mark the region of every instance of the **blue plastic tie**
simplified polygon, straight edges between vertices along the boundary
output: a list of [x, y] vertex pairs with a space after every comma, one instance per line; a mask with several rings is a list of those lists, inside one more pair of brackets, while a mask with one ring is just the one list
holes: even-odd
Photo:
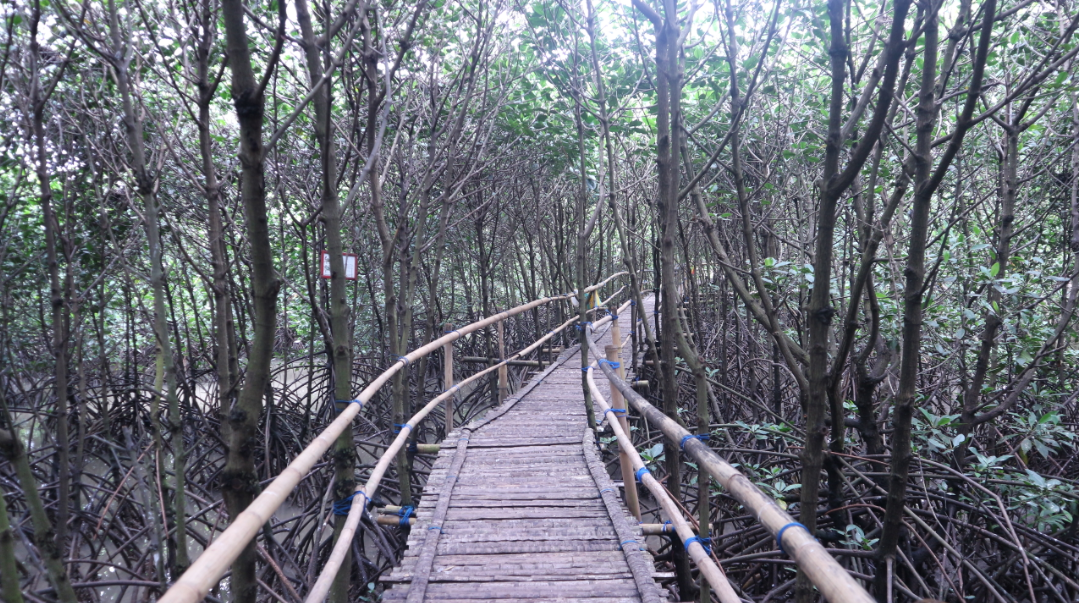
[[704, 550], [706, 554], [711, 555], [711, 550], [709, 545], [712, 539], [708, 538], [702, 538], [698, 536], [694, 536], [684, 541], [684, 548], [688, 551], [690, 545], [695, 542], [699, 544]]
[[[339, 400], [335, 399], [334, 409], [335, 413], [341, 413], [346, 409], [348, 404], [356, 403], [362, 407], [363, 401], [359, 399], [343, 400]], [[338, 404], [344, 404], [344, 407], [338, 408]]]
[[710, 438], [710, 434], [704, 434], [694, 435], [690, 434], [692, 435], [687, 435], [682, 438], [680, 444], [680, 450], [685, 451], [685, 445], [688, 440], [695, 439], [702, 442]]
[[627, 539], [629, 540], [625, 540], [620, 543], [620, 548], [623, 548], [624, 551], [624, 546], [629, 543], [637, 544], [639, 547], [639, 543], [634, 539]]
[[605, 488], [600, 490], [600, 494], [607, 492], [610, 492], [614, 490], [613, 488]]
[[663, 527], [663, 532], [666, 532], [668, 526], [671, 526], [672, 531], [674, 530], [673, 523], [669, 520], [664, 522]]
[[347, 516], [351, 508], [353, 500], [356, 495], [360, 495], [366, 498], [366, 494], [362, 491], [356, 491], [349, 496], [343, 499], [334, 502], [333, 507], [333, 514], [339, 516]]
[[400, 433], [403, 429], [407, 428], [411, 430], [414, 427], [408, 423], [400, 424], [394, 423], [394, 433]]
[[621, 367], [620, 362], [611, 361], [604, 359], [600, 359], [602, 360], [598, 360], [598, 364], [606, 364], [612, 369], [617, 369]]
[[635, 477], [637, 482], [641, 482], [644, 474], [651, 474], [647, 467], [642, 467], [635, 472]]
[[618, 318], [619, 318], [617, 314], [610, 313], [608, 314], [612, 319], [613, 320], [618, 320]]
[[442, 527], [440, 526], [432, 526], [428, 528], [429, 532], [431, 530], [437, 530], [441, 532], [442, 531]]
[[455, 330], [444, 331], [444, 334], [457, 333], [460, 338], [461, 334], [458, 330], [454, 329]]
[[409, 518], [414, 512], [415, 508], [411, 506], [403, 506], [398, 512], [399, 517], [400, 515], [399, 526], [409, 526], [410, 524]]
[[406, 357], [408, 356], [398, 356], [397, 359], [398, 362], [403, 361], [406, 368], [410, 365], [410, 360]]
[[780, 551], [785, 554], [789, 554], [784, 549], [782, 541], [782, 537], [784, 533], [788, 528], [795, 526], [800, 527], [808, 532], [808, 528], [806, 528], [803, 524], [796, 522], [790, 522], [782, 527], [777, 533], [776, 538], [777, 544]]
[[636, 300], [630, 300], [630, 304], [631, 306], [635, 306], [636, 304]]
[[625, 416], [627, 411], [624, 409], [608, 408], [603, 414], [605, 418], [608, 413], [612, 413], [618, 416]]

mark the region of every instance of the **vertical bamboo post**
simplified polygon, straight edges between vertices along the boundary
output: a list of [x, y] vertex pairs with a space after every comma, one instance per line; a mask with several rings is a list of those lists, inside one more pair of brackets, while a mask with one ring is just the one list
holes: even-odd
[[[641, 516], [632, 460], [628, 453], [620, 448], [619, 457], [625, 497], [627, 507], [637, 520], [641, 522]], [[620, 365], [621, 353], [620, 338], [617, 330], [617, 320], [613, 320], [616, 329], [612, 330], [614, 345], [609, 345], [605, 347], [606, 359], [610, 362], [619, 362], [619, 366], [616, 372], [620, 378], [625, 379], [625, 369]], [[623, 395], [612, 383], [611, 390], [611, 408], [626, 410], [626, 405]], [[616, 413], [622, 429], [627, 435], [631, 434], [625, 413]]]
[[[498, 402], [501, 404], [508, 396], [508, 369], [506, 365], [502, 365], [497, 369], [498, 379]], [[500, 362], [505, 360], [504, 325], [504, 320], [497, 321], [497, 329], [498, 357]]]
[[620, 348], [622, 341], [619, 322], [617, 314], [617, 305], [612, 304], [608, 310], [612, 317], [612, 325], [611, 329], [612, 339], [612, 344]]
[[[454, 386], [453, 369], [453, 343], [448, 341], [443, 347], [444, 388], [448, 391]], [[445, 401], [445, 434], [449, 434], [454, 429], [454, 395], [449, 395]], [[453, 325], [450, 323], [446, 323], [443, 330], [447, 333], [453, 331]]]

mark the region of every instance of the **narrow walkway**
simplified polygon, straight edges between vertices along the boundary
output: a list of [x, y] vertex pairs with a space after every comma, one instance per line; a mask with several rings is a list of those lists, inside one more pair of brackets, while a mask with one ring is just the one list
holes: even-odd
[[[608, 477], [587, 424], [578, 351], [574, 347], [486, 417], [451, 433], [442, 446], [421, 501], [402, 564], [383, 580], [393, 585], [383, 595], [384, 601], [454, 601], [499, 600], [505, 602], [659, 603], [662, 596], [652, 577], [653, 565], [638, 524], [622, 504], [620, 492]], [[619, 318], [622, 333], [629, 336], [629, 312]], [[596, 381], [605, 396], [610, 386], [598, 371]], [[609, 330], [598, 339], [601, 346], [611, 344]]]

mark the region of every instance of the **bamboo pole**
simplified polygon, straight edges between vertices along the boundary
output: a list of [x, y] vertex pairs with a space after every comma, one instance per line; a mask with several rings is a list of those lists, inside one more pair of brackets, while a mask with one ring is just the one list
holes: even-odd
[[[619, 454], [621, 473], [624, 485], [625, 501], [628, 509], [640, 523], [641, 515], [637, 490], [635, 481], [630, 478], [633, 473], [632, 461], [627, 451], [621, 449]], [[621, 344], [616, 330], [612, 329], [613, 344], [605, 347], [607, 361], [619, 363], [618, 371], [625, 371], [621, 366]], [[626, 411], [625, 400], [618, 390], [611, 387], [611, 407], [617, 410]], [[619, 423], [623, 431], [629, 433], [628, 419], [625, 412], [617, 413]], [[615, 326], [618, 321], [612, 321]]]
[[498, 356], [499, 364], [497, 373], [498, 381], [498, 404], [503, 403], [508, 396], [508, 369], [504, 361], [506, 360], [505, 355], [504, 321], [498, 321], [496, 329], [497, 334]]
[[[503, 359], [497, 358], [488, 358], [480, 356], [463, 356], [458, 359], [463, 363], [491, 364], [500, 362]], [[542, 368], [543, 362], [538, 360], [512, 360], [507, 363], [508, 366], [519, 366], [535, 368]], [[542, 353], [542, 350], [537, 351]]]
[[[242, 512], [233, 519], [229, 527], [216, 538], [178, 579], [160, 599], [160, 603], [196, 603], [202, 600], [217, 583], [241, 552], [343, 431], [349, 427], [366, 402], [403, 367], [458, 339], [463, 335], [480, 330], [507, 318], [551, 302], [568, 299], [572, 294], [541, 298], [476, 322], [447, 334], [403, 356], [377, 377], [350, 403], [339, 414]], [[628, 273], [622, 272], [611, 276], [602, 282], [586, 289], [586, 293], [599, 288], [611, 280]], [[343, 532], [337, 542], [350, 542], [356, 526], [350, 533]], [[407, 438], [408, 432], [403, 429], [396, 442]]]
[[[782, 536], [782, 540], [777, 539], [781, 549], [791, 556], [827, 600], [833, 603], [877, 603], [868, 593], [825, 549], [809, 532], [779, 507], [773, 499], [765, 494], [748, 479], [699, 440], [692, 438], [690, 433], [642, 397], [608, 366], [600, 365], [609, 382], [623, 394], [630, 404], [646, 421], [657, 425], [669, 440], [683, 448], [686, 454], [697, 462], [700, 470], [706, 471], [740, 503], [755, 516], [773, 536]], [[589, 337], [588, 343], [594, 354], [599, 352], [596, 345]]]
[[[443, 347], [443, 357], [444, 387], [447, 391], [454, 386], [453, 367], [453, 346], [452, 341], [447, 343]], [[447, 434], [453, 430], [454, 422], [454, 396], [448, 396], [445, 402], [445, 410], [444, 433]], [[453, 325], [447, 322], [444, 327], [444, 332], [447, 333], [453, 332]]]
[[[664, 487], [652, 476], [632, 443], [627, 430], [623, 428], [621, 421], [607, 421], [615, 435], [621, 450], [630, 457], [634, 473], [640, 481], [660, 504], [686, 549], [687, 553], [697, 566], [700, 573], [716, 592], [718, 598], [721, 603], [742, 603], [722, 570], [696, 536], [693, 529], [683, 517], [680, 509]], [[586, 379], [594, 401], [602, 410], [605, 417], [611, 410], [595, 384], [593, 367], [597, 363], [593, 362], [586, 370]], [[594, 354], [598, 355], [598, 350], [589, 336], [588, 343]], [[629, 483], [624, 474], [624, 483]]]

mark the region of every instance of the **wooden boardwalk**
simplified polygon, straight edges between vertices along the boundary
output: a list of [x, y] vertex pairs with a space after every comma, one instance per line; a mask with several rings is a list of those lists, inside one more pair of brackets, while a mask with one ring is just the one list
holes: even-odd
[[[600, 603], [658, 602], [664, 600], [652, 577], [654, 561], [646, 551], [638, 523], [623, 506], [620, 492], [607, 475], [586, 420], [578, 349], [571, 348], [500, 406], [477, 421], [451, 433], [442, 446], [421, 501], [402, 562], [386, 579], [385, 601], [431, 601], [454, 602], [497, 600], [507, 603], [573, 602]], [[629, 312], [619, 318], [622, 334], [630, 333]], [[595, 379], [606, 396], [610, 386], [598, 370]], [[596, 339], [601, 346], [611, 344], [609, 331]]]

